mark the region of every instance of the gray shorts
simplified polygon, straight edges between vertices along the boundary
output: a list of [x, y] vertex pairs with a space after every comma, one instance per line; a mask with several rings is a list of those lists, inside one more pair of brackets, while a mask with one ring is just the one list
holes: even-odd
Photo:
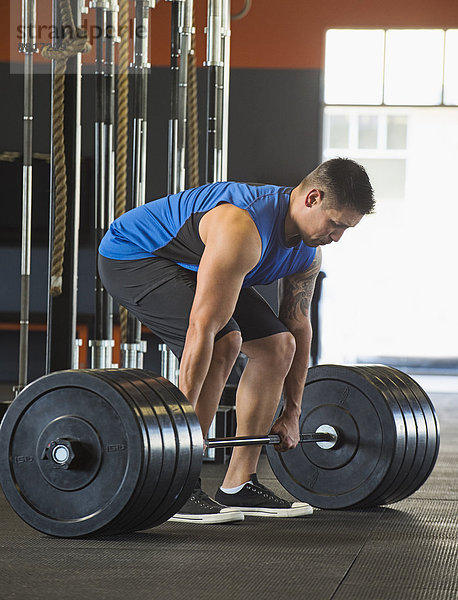
[[[189, 317], [196, 289], [196, 272], [186, 269], [167, 259], [156, 257], [133, 260], [116, 260], [105, 258], [99, 254], [98, 259], [99, 274], [105, 288], [114, 299], [136, 316], [139, 321], [146, 326], [166, 344], [177, 357], [181, 358], [189, 322]], [[233, 331], [240, 331], [244, 342], [288, 331], [287, 327], [280, 321], [268, 303], [253, 287], [241, 289], [233, 316], [222, 330], [217, 333], [216, 340]]]

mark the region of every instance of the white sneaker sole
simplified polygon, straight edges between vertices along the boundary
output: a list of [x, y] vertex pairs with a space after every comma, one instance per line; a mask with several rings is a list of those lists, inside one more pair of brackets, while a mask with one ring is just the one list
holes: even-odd
[[268, 517], [276, 517], [281, 518], [305, 516], [313, 514], [313, 507], [305, 503], [296, 502], [292, 504], [291, 508], [279, 509], [270, 508], [242, 507], [230, 507], [242, 512], [245, 516]]
[[219, 513], [202, 515], [182, 513], [178, 513], [169, 519], [168, 520], [172, 522], [207, 524], [214, 524], [232, 522], [244, 520], [244, 514], [240, 510], [232, 508], [223, 508]]

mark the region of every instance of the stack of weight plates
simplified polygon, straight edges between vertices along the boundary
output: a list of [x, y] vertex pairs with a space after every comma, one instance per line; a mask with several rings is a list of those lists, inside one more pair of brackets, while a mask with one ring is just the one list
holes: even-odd
[[374, 497], [369, 497], [360, 504], [366, 506], [388, 504], [397, 502], [411, 495], [426, 481], [434, 466], [438, 455], [440, 439], [439, 424], [434, 407], [426, 393], [414, 380], [404, 373], [396, 369], [381, 365], [371, 365], [360, 367], [375, 385], [382, 390], [388, 402], [396, 402], [404, 421], [406, 432], [406, 443], [400, 466], [396, 474], [393, 472], [382, 487], [376, 491]]
[[315, 432], [320, 425], [331, 425], [338, 432], [338, 442], [333, 448], [325, 449], [314, 443], [302, 444], [295, 449], [285, 453], [277, 453], [271, 446], [266, 449], [272, 469], [280, 482], [293, 496], [316, 507], [327, 509], [338, 509], [350, 507], [368, 507], [396, 502], [410, 495], [424, 483], [434, 467], [439, 448], [439, 426], [433, 406], [422, 388], [407, 375], [395, 369], [379, 365], [356, 366], [323, 365], [310, 368], [303, 396], [300, 432]]
[[[95, 533], [105, 535], [149, 528], [164, 522], [180, 509], [190, 495], [200, 472], [202, 456], [202, 435], [197, 419], [188, 402], [176, 387], [163, 378], [143, 370], [112, 369], [98, 370], [63, 371], [40, 378], [25, 388], [12, 404], [4, 418], [0, 430], [0, 482], [6, 497], [12, 507], [25, 522], [42, 532], [59, 537], [77, 537]], [[70, 464], [58, 464], [53, 459], [49, 449], [62, 443], [70, 446], [74, 457]]]

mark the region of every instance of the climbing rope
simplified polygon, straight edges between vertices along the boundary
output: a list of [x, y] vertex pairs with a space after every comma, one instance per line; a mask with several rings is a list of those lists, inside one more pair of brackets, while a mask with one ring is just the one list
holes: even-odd
[[[0, 154], [0, 162], [8, 162], [12, 163], [19, 159], [23, 156], [20, 152], [12, 151], [2, 151]], [[35, 152], [31, 155], [33, 159], [42, 160], [50, 164], [50, 155], [46, 153], [41, 153]]]
[[128, 139], [128, 98], [129, 84], [128, 80], [129, 60], [129, 0], [119, 0], [119, 25], [120, 39], [118, 65], [118, 92], [117, 115], [117, 142], [116, 165], [116, 188], [115, 219], [120, 216], [126, 211], [127, 187], [127, 161]]
[[9, 162], [13, 163], [14, 162], [22, 156], [21, 153], [12, 151], [2, 151], [4, 152], [0, 152], [0, 161], [3, 162]]
[[[118, 93], [117, 116], [117, 141], [116, 164], [116, 187], [115, 210], [115, 218], [117, 218], [125, 212], [127, 199], [127, 162], [128, 140], [128, 102], [129, 84], [128, 80], [129, 60], [129, 0], [120, 0], [119, 5], [119, 25], [120, 39], [118, 65]], [[120, 335], [121, 343], [126, 342], [127, 336], [127, 327], [128, 311], [122, 306], [120, 306]]]
[[42, 49], [42, 56], [55, 62], [53, 89], [53, 113], [52, 117], [53, 139], [53, 160], [55, 188], [54, 233], [51, 263], [51, 281], [50, 294], [55, 297], [62, 293], [63, 263], [64, 259], [66, 228], [67, 196], [67, 184], [65, 150], [64, 129], [64, 101], [66, 68], [68, 59], [80, 53], [86, 53], [91, 50], [86, 31], [75, 27], [70, 0], [59, 0], [59, 7], [62, 25], [62, 29], [66, 31], [62, 43], [59, 47], [47, 46]]

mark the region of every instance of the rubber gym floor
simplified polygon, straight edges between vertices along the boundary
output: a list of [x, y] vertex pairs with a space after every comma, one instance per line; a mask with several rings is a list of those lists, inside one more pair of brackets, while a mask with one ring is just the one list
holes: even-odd
[[[441, 426], [441, 449], [435, 469], [423, 487], [410, 497], [394, 505], [366, 510], [324, 511], [316, 510], [312, 516], [293, 519], [275, 519], [247, 518], [243, 523], [220, 525], [194, 525], [167, 523], [147, 531], [121, 536], [72, 540], [47, 537], [22, 522], [0, 494], [0, 599], [123, 599], [127, 598], [168, 600], [188, 598], [251, 599], [267, 597], [286, 599], [329, 600], [456, 600], [458, 596], [457, 514], [458, 508], [458, 383], [453, 383], [454, 391], [440, 384], [440, 378], [434, 377], [431, 384], [421, 383], [435, 404]], [[214, 493], [223, 476], [225, 466], [207, 462], [203, 468], [203, 486], [207, 492]], [[288, 497], [274, 477], [266, 460], [262, 457], [258, 475], [262, 482]]]

